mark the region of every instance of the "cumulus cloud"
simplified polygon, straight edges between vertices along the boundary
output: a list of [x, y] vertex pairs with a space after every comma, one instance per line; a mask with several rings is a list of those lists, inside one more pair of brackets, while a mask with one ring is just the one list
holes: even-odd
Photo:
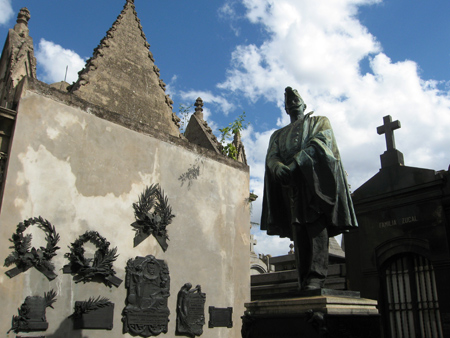
[[65, 77], [66, 67], [68, 67], [66, 82], [70, 83], [75, 82], [78, 78], [78, 72], [85, 66], [85, 61], [78, 54], [71, 50], [66, 49], [59, 45], [41, 38], [35, 54], [38, 64], [38, 76], [43, 82], [51, 83], [63, 81]]
[[[403, 127], [395, 132], [397, 148], [405, 154], [405, 165], [441, 170], [447, 168], [450, 160], [450, 135], [447, 131], [450, 125], [450, 93], [439, 89], [435, 80], [421, 78], [418, 65], [414, 61], [393, 62], [382, 50], [382, 46], [372, 34], [362, 25], [357, 16], [359, 6], [374, 4], [382, 0], [275, 0], [241, 0], [245, 7], [247, 20], [262, 27], [269, 37], [259, 45], [253, 43], [237, 46], [232, 54], [232, 61], [225, 80], [217, 86], [238, 95], [242, 95], [252, 102], [263, 100], [273, 103], [280, 108], [279, 127], [289, 123], [288, 117], [283, 111], [283, 92], [287, 85], [297, 88], [308, 105], [308, 110], [315, 110], [317, 115], [329, 116], [334, 129], [350, 184], [354, 190], [379, 171], [380, 165], [379, 155], [386, 150], [385, 137], [376, 135], [376, 127], [383, 123], [383, 116], [391, 115], [394, 120], [400, 120]], [[251, 188], [261, 197], [254, 203], [252, 220], [258, 222], [261, 207], [265, 150], [272, 130], [257, 133], [252, 128], [242, 135], [251, 169]], [[270, 246], [279, 247], [280, 243], [277, 239], [262, 239], [257, 232], [259, 252], [275, 254]], [[370, 72], [362, 75], [360, 64], [361, 60], [369, 60]]]
[[190, 91], [186, 92], [182, 91], [178, 94], [185, 100], [189, 100], [193, 102], [199, 97], [201, 97], [204, 103], [211, 103], [213, 104], [226, 115], [232, 110], [234, 109], [234, 105], [225, 98], [219, 95], [215, 95], [208, 91]]
[[14, 13], [12, 8], [11, 1], [12, 0], [0, 0], [0, 25], [4, 25], [8, 23], [11, 18], [12, 18]]
[[[281, 238], [273, 236], [268, 236], [261, 232], [254, 232], [254, 238], [257, 242], [254, 248], [256, 253], [271, 254], [273, 257], [281, 255], [286, 255], [290, 250], [289, 246], [291, 242], [288, 238]], [[270, 252], [266, 252], [265, 248], [270, 248]]]

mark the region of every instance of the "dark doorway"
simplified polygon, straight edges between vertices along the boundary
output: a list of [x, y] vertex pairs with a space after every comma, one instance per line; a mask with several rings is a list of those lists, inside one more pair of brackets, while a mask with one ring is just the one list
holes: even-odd
[[439, 308], [437, 291], [433, 267], [429, 260], [422, 256], [411, 253], [398, 255], [390, 259], [385, 265], [381, 275], [384, 294], [382, 298], [384, 300], [383, 313], [387, 336], [393, 338], [438, 338], [443, 337]]

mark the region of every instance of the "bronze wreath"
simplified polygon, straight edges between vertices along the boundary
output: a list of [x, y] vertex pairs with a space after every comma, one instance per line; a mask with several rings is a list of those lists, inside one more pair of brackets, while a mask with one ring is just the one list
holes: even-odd
[[[16, 264], [16, 268], [5, 272], [11, 278], [33, 266], [44, 274], [51, 280], [55, 278], [54, 265], [49, 261], [56, 255], [56, 251], [60, 248], [57, 245], [60, 239], [59, 235], [56, 231], [54, 226], [48, 221], [39, 216], [40, 217], [31, 218], [19, 223], [15, 232], [9, 240], [14, 244], [10, 248], [15, 250], [5, 259], [4, 266], [8, 267], [13, 264]], [[31, 246], [32, 235], [30, 234], [24, 235], [24, 231], [31, 225], [36, 225], [46, 233], [46, 247], [41, 247], [37, 249]]]
[[[110, 249], [109, 248], [110, 243], [96, 231], [88, 231], [80, 236], [75, 242], [71, 243], [70, 252], [65, 254], [64, 257], [68, 258], [70, 263], [63, 268], [63, 273], [71, 273], [75, 274], [74, 279], [76, 283], [83, 281], [84, 283], [96, 280], [101, 279], [105, 285], [111, 287], [112, 285], [119, 286], [122, 280], [114, 276], [113, 263], [117, 258], [117, 247]], [[88, 242], [90, 242], [96, 246], [97, 250], [94, 255], [94, 259], [88, 259], [84, 257], [85, 249], [84, 251], [83, 245]]]
[[165, 252], [167, 248], [167, 244], [166, 242], [169, 238], [166, 227], [170, 224], [175, 216], [172, 213], [172, 209], [169, 205], [167, 196], [164, 196], [164, 192], [160, 188], [159, 184], [155, 184], [145, 188], [144, 192], [141, 194], [137, 203], [133, 203], [133, 207], [136, 220], [131, 225], [136, 232], [134, 240], [134, 246], [136, 246], [143, 240], [150, 235], [153, 234], [160, 244]]

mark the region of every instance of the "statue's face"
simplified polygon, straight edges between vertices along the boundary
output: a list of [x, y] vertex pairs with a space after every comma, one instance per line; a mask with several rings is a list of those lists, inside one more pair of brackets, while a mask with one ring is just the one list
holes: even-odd
[[303, 108], [303, 103], [298, 96], [292, 95], [286, 101], [286, 110], [289, 115], [296, 114], [294, 115], [302, 114], [304, 109]]

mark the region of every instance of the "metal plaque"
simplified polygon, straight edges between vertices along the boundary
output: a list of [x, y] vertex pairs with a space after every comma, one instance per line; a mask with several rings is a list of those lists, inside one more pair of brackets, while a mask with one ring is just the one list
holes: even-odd
[[14, 331], [15, 333], [22, 332], [45, 331], [48, 327], [48, 323], [46, 320], [46, 307], [53, 307], [52, 305], [55, 301], [56, 293], [52, 290], [49, 292], [44, 294], [44, 297], [36, 296], [28, 296], [18, 310], [18, 316], [13, 316], [11, 329], [7, 332]]
[[223, 327], [232, 328], [233, 324], [232, 319], [232, 307], [224, 308], [218, 308], [211, 306], [209, 308], [209, 312], [210, 318], [208, 324], [209, 328], [219, 327]]
[[206, 297], [205, 293], [202, 293], [200, 285], [197, 285], [193, 290], [191, 283], [185, 283], [178, 293], [177, 304], [177, 334], [191, 336], [200, 336], [203, 332], [203, 326], [205, 323], [205, 317], [204, 308]]
[[75, 330], [80, 329], [102, 329], [111, 330], [113, 327], [114, 304], [104, 297], [100, 297], [94, 298], [90, 298], [86, 301], [75, 301], [74, 312], [69, 318], [73, 318], [73, 327]]
[[145, 337], [158, 335], [161, 333], [167, 333], [170, 312], [167, 303], [168, 298], [170, 295], [170, 278], [167, 264], [163, 260], [159, 260], [151, 255], [144, 257], [138, 257], [128, 260], [126, 270], [126, 288], [128, 289], [126, 302], [127, 304], [123, 312], [122, 320], [124, 324], [123, 332]]

